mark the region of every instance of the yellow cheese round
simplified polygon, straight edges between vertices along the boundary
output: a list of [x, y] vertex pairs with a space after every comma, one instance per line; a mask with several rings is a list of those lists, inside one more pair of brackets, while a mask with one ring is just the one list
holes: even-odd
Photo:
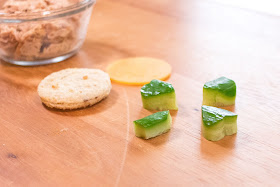
[[143, 85], [148, 83], [152, 80], [155, 79], [164, 80], [168, 78], [171, 74], [171, 69], [172, 71], [171, 65], [166, 62], [162, 60], [153, 58], [145, 57], [137, 57], [133, 58], [129, 58], [118, 60], [112, 63], [107, 67], [107, 71], [112, 81], [113, 81], [124, 84], [133, 85]]

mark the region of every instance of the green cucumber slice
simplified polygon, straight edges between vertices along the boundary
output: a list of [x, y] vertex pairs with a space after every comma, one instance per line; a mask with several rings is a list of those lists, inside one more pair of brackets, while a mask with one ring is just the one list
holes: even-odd
[[135, 135], [138, 137], [146, 139], [152, 138], [162, 134], [170, 130], [172, 122], [172, 119], [170, 114], [169, 111], [161, 111], [148, 116], [141, 119], [137, 120], [132, 123], [134, 123]]
[[145, 85], [141, 88], [141, 94], [143, 105], [144, 108], [150, 110], [178, 110], [178, 106], [177, 104], [175, 91], [172, 85], [169, 83], [154, 79], [149, 83]]
[[210, 106], [207, 106], [203, 105], [202, 108], [202, 134], [205, 139], [212, 141], [217, 141], [223, 138], [227, 135], [231, 135], [237, 133], [237, 114], [234, 113], [226, 110]]
[[236, 85], [234, 81], [225, 77], [221, 77], [217, 79], [206, 83], [205, 82], [203, 89], [203, 105], [214, 106], [218, 107], [234, 105], [235, 104], [236, 92]]

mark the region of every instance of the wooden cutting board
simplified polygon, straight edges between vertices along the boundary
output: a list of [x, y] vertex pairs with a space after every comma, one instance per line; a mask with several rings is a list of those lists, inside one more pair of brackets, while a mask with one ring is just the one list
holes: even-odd
[[[278, 186], [280, 181], [280, 117], [279, 113], [280, 101], [279, 97], [280, 87], [280, 18], [248, 10], [204, 0], [152, 0], [133, 1], [129, 0], [99, 0], [94, 10], [86, 40], [80, 52], [75, 56], [67, 61], [51, 65], [32, 67], [18, 67], [0, 61], [0, 186], [160, 186], [215, 185], [264, 185]], [[95, 106], [80, 110], [68, 111], [53, 110], [43, 106], [36, 92], [37, 86], [44, 77], [53, 72], [70, 67], [81, 67], [105, 69], [110, 62], [117, 59], [136, 56], [146, 56], [164, 59], [172, 65], [174, 71], [168, 82], [172, 83], [175, 88], [179, 105], [179, 112], [172, 112], [173, 123], [171, 131], [159, 137], [149, 140], [144, 140], [134, 137], [133, 121], [152, 113], [142, 108], [139, 86], [127, 86], [115, 84], [108, 98]], [[226, 75], [237, 82], [237, 97], [235, 111], [238, 115], [238, 133], [217, 142], [206, 141], [201, 135], [201, 115], [202, 89], [204, 82]]]

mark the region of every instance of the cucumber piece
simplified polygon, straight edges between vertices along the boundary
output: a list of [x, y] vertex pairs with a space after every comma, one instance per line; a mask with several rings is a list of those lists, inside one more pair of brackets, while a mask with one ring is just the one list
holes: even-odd
[[172, 119], [170, 114], [169, 111], [161, 111], [148, 116], [141, 119], [137, 120], [133, 122], [134, 124], [135, 134], [136, 136], [141, 138], [146, 139], [152, 138], [162, 134], [170, 130], [172, 122]]
[[234, 113], [226, 110], [210, 106], [207, 106], [203, 105], [202, 108], [202, 134], [205, 139], [212, 141], [217, 141], [223, 138], [227, 135], [231, 135], [237, 133], [237, 114]]
[[221, 77], [217, 79], [206, 83], [205, 83], [203, 87], [203, 105], [213, 106], [220, 107], [233, 105], [235, 104], [236, 92], [236, 85], [234, 81], [225, 77]]
[[172, 85], [169, 83], [154, 79], [149, 83], [145, 85], [141, 88], [141, 94], [143, 106], [145, 109], [152, 110], [178, 110], [178, 107], [176, 99], [175, 91]]

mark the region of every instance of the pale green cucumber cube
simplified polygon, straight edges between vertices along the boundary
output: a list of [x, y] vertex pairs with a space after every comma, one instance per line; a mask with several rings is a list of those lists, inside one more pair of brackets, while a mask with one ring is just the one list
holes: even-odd
[[141, 94], [143, 105], [144, 108], [150, 110], [178, 110], [178, 106], [177, 104], [175, 91], [173, 87], [170, 83], [168, 83], [158, 80], [152, 80], [151, 82], [145, 85], [141, 88]]
[[135, 135], [140, 138], [147, 139], [155, 137], [164, 133], [170, 130], [172, 122], [172, 119], [170, 114], [169, 111], [161, 111], [163, 112], [158, 112], [138, 120], [134, 121], [134, 125]]
[[223, 138], [227, 135], [231, 135], [237, 133], [237, 114], [234, 113], [226, 110], [210, 106], [207, 106], [203, 105], [202, 108], [202, 134], [205, 139], [212, 141], [217, 141]]
[[236, 92], [236, 85], [234, 81], [225, 77], [221, 77], [217, 79], [206, 83], [205, 82], [203, 89], [203, 105], [220, 107], [233, 105], [235, 104]]

